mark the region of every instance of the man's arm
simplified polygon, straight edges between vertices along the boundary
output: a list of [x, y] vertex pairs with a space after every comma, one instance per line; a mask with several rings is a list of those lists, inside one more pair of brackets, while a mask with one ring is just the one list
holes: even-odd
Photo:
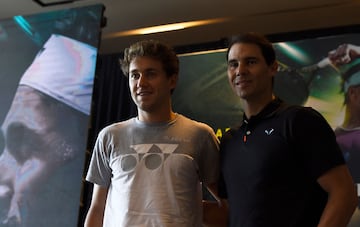
[[346, 227], [349, 222], [354, 211], [356, 207], [358, 199], [357, 196], [356, 188], [348, 169], [345, 165], [340, 165], [326, 172], [325, 174], [318, 178], [318, 182], [321, 186], [328, 194], [328, 200], [325, 208], [320, 220], [318, 227]]
[[209, 192], [214, 198], [217, 201], [209, 201], [203, 200], [202, 205], [203, 203], [203, 223], [204, 227], [220, 227], [227, 226], [228, 212], [228, 206], [226, 201], [219, 198], [217, 191], [217, 184], [211, 184], [206, 187]]
[[103, 225], [103, 218], [108, 190], [108, 188], [94, 184], [92, 198], [91, 204], [85, 220], [85, 224], [84, 227], [102, 227]]

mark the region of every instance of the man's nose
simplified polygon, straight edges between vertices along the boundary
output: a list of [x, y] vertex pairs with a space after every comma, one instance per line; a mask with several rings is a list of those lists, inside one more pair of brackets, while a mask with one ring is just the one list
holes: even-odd
[[245, 66], [246, 65], [239, 62], [238, 65], [238, 67], [236, 69], [236, 76], [239, 76], [247, 72], [247, 67]]
[[148, 82], [146, 76], [143, 74], [141, 74], [137, 82], [137, 86], [140, 87], [146, 86]]

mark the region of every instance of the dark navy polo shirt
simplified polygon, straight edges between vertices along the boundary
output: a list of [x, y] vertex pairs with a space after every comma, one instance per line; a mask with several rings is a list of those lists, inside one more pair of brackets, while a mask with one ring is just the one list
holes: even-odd
[[248, 119], [244, 115], [242, 125], [238, 128], [229, 130], [222, 138], [220, 146], [221, 162], [221, 178], [219, 192], [220, 196], [228, 199], [230, 210], [230, 227], [255, 227], [268, 226], [285, 227], [296, 226], [307, 227], [316, 226], [327, 201], [327, 193], [317, 184], [317, 178], [333, 167], [344, 164], [344, 160], [332, 129], [320, 113], [309, 107], [293, 106], [287, 106], [281, 100], [277, 99], [268, 104], [259, 114]]

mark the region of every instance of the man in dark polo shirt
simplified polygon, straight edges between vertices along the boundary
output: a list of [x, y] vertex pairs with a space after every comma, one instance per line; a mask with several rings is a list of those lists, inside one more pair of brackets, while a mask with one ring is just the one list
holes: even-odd
[[228, 68], [227, 72], [230, 85], [235, 93], [243, 102], [244, 114], [240, 126], [232, 129], [223, 136], [221, 143], [221, 177], [219, 189], [219, 195], [228, 200], [230, 214], [229, 219], [229, 227], [255, 227], [266, 226], [287, 227], [291, 226], [308, 227], [316, 226], [321, 227], [346, 227], [357, 203], [356, 192], [353, 181], [344, 160], [333, 131], [321, 114], [309, 107], [289, 106], [273, 95], [273, 82], [278, 66], [272, 44], [259, 34], [248, 33], [237, 37], [230, 43], [227, 54]]

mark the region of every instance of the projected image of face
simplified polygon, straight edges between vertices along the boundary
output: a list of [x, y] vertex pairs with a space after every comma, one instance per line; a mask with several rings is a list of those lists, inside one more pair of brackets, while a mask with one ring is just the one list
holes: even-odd
[[71, 226], [77, 222], [81, 183], [84, 163], [89, 115], [96, 55], [96, 49], [78, 41], [59, 35], [52, 35], [23, 74], [20, 81], [10, 107], [0, 128], [4, 139], [4, 147], [0, 154], [0, 227], [19, 226]]
[[[5, 139], [5, 147], [0, 159], [0, 184], [1, 224], [4, 226], [23, 226], [24, 222], [28, 226], [42, 226], [35, 220], [41, 220], [44, 212], [48, 214], [50, 210], [44, 210], [56, 204], [56, 197], [50, 200], [46, 199], [50, 194], [44, 190], [46, 186], [56, 179], [60, 181], [62, 176], [57, 176], [54, 172], [59, 170], [63, 164], [76, 160], [77, 156], [82, 155], [83, 152], [79, 146], [79, 141], [84, 141], [84, 133], [76, 129], [85, 127], [88, 119], [85, 115], [30, 87], [24, 86], [19, 86], [14, 98], [14, 100], [6, 118], [2, 125], [1, 129]], [[72, 128], [76, 131], [69, 131], [68, 125], [79, 126]], [[80, 177], [76, 172], [71, 176], [66, 176], [70, 178], [74, 176]], [[79, 167], [77, 171], [81, 173], [81, 163], [78, 163]], [[60, 193], [55, 195], [64, 198]]]
[[104, 7], [100, 4], [81, 7], [52, 11], [31, 15], [18, 15], [11, 18], [0, 20], [0, 80], [0, 227], [52, 227], [77, 226], [81, 204], [82, 177], [85, 165], [88, 126], [90, 113], [91, 101], [100, 31], [102, 24]]

